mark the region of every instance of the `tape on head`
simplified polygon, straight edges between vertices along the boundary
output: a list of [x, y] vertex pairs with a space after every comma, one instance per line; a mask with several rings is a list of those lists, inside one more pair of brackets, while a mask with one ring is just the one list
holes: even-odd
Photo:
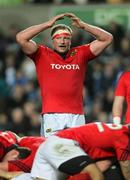
[[54, 39], [60, 36], [69, 36], [71, 38], [72, 35], [71, 34], [69, 31], [70, 30], [64, 29], [60, 29], [58, 30], [52, 35], [52, 39]]
[[57, 38], [55, 37], [63, 35], [66, 36], [70, 36], [71, 39], [71, 37], [73, 32], [71, 28], [68, 26], [64, 24], [56, 24], [58, 25], [54, 25], [51, 30], [51, 35], [52, 39]]

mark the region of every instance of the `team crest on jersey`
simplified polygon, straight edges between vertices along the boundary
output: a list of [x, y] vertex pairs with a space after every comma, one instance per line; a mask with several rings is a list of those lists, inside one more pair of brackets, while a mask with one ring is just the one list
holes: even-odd
[[48, 133], [52, 131], [51, 127], [50, 129], [49, 127], [47, 130], [46, 128], [46, 133]]
[[70, 56], [73, 57], [77, 52], [76, 48], [75, 50], [70, 53]]

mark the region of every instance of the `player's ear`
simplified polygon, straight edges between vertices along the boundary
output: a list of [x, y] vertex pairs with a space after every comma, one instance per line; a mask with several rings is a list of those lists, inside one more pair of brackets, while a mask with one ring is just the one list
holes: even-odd
[[12, 152], [12, 157], [15, 159], [17, 159], [19, 155], [19, 152], [17, 150], [13, 149]]
[[28, 157], [31, 153], [31, 150], [29, 148], [23, 147], [17, 147], [16, 149], [19, 153], [18, 158], [20, 159], [24, 159]]

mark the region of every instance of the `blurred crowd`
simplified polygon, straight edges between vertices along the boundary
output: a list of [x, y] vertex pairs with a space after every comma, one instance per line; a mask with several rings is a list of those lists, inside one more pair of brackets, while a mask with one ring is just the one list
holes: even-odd
[[66, 5], [75, 5], [73, 6], [83, 5], [104, 4], [113, 5], [114, 3], [114, 5], [119, 4], [129, 4], [130, 2], [130, 0], [10, 0], [12, 1], [8, 0], [0, 0], [0, 5], [3, 6], [13, 6], [22, 5], [33, 4], [37, 5], [35, 4], [51, 5], [56, 5], [57, 7], [57, 5], [61, 6]]
[[[11, 25], [6, 34], [0, 29], [0, 130], [10, 130], [15, 132], [20, 135], [39, 135], [40, 130], [41, 110], [41, 97], [34, 66], [33, 62], [22, 52], [15, 39], [16, 33], [20, 30], [16, 25]], [[130, 37], [126, 28], [114, 21], [108, 24], [107, 30], [113, 34], [114, 38], [113, 44], [106, 49], [102, 54], [89, 64], [88, 70], [86, 73], [86, 78], [84, 84], [83, 96], [84, 98], [84, 107], [86, 118], [86, 123], [96, 121], [111, 122], [112, 118], [112, 113], [111, 115], [113, 101], [114, 97], [114, 89], [116, 85], [118, 79], [123, 71], [130, 69]], [[93, 38], [83, 31], [75, 30], [74, 31], [72, 42], [72, 46], [77, 46], [91, 41]], [[51, 43], [48, 37], [42, 37], [41, 41], [45, 43], [47, 46], [51, 47]]]
[[129, 3], [130, 1], [130, 0], [97, 0], [99, 1], [95, 0], [23, 0], [24, 3], [45, 3], [50, 4], [48, 3], [53, 3], [57, 5], [58, 3], [58, 5], [63, 4], [61, 5], [65, 4], [78, 5], [80, 5], [92, 4], [107, 3], [113, 4], [124, 3]]
[[21, 4], [50, 4], [50, 6], [53, 2], [54, 5], [80, 5], [95, 4], [112, 4], [129, 3], [130, 1], [130, 0], [15, 0], [9, 1], [11, 0], [8, 0], [0, 2], [0, 4], [6, 5], [11, 3], [12, 4], [16, 5]]

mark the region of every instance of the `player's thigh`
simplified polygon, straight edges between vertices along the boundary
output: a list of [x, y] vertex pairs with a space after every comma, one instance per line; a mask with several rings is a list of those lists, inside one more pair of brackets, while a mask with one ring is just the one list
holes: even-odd
[[[53, 180], [51, 179], [55, 180], [59, 179], [64, 180], [66, 178], [66, 174], [62, 173], [63, 172], [58, 171], [58, 169], [54, 167], [52, 163], [50, 161], [51, 157], [52, 159], [51, 153], [52, 153], [50, 149], [47, 146], [46, 148], [46, 143], [42, 143], [38, 149], [35, 156], [31, 172], [31, 176], [34, 178], [40, 178], [42, 179]], [[49, 156], [51, 156], [50, 158], [49, 160]]]
[[[56, 169], [55, 169], [49, 165], [45, 165], [45, 166], [44, 168], [39, 171], [39, 169], [35, 169], [33, 168], [31, 172], [31, 176], [33, 179], [34, 180], [38, 180], [36, 179], [41, 180], [45, 180], [43, 179], [48, 180], [67, 180], [65, 179], [69, 176], [61, 172]], [[40, 171], [42, 170], [42, 172]]]
[[[43, 148], [41, 145], [42, 149], [39, 151], [42, 151], [42, 154], [44, 149], [44, 159], [52, 165], [55, 169], [60, 170], [60, 171], [70, 175], [76, 174], [83, 170], [87, 165], [93, 163], [93, 162], [81, 148], [77, 142], [70, 139], [61, 138], [57, 136], [50, 136], [44, 144], [43, 142]], [[37, 154], [36, 155], [37, 157]]]
[[61, 130], [65, 129], [67, 125], [67, 120], [65, 116], [64, 117], [64, 113], [60, 114], [61, 113], [47, 113], [49, 114], [45, 114], [42, 116], [41, 127], [41, 135], [46, 137], [50, 137], [48, 136], [52, 135], [58, 131]]

